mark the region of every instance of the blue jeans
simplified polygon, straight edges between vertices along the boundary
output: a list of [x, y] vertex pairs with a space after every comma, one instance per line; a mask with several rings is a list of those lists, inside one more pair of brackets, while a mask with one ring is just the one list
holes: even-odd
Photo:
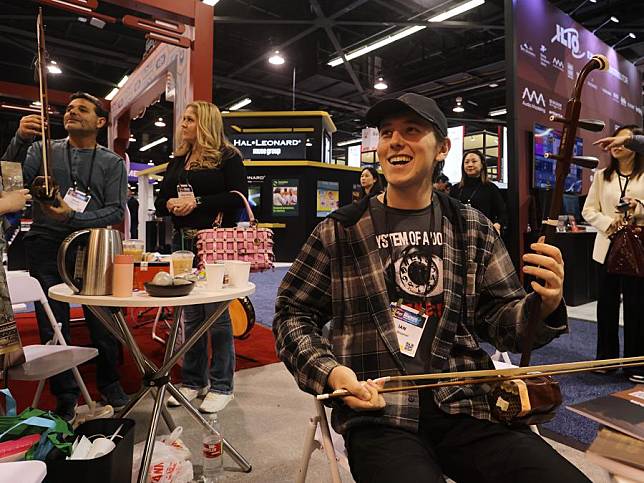
[[[233, 378], [235, 367], [235, 354], [231, 322], [227, 309], [213, 324], [208, 332], [210, 337], [213, 356], [208, 370], [208, 338], [205, 333], [184, 356], [182, 371], [182, 382], [184, 386], [194, 389], [198, 389], [210, 385], [210, 391], [222, 394], [231, 394], [233, 390]], [[183, 317], [186, 340], [214, 311], [217, 304], [188, 305], [183, 308]]]
[[[208, 339], [206, 333], [185, 353], [182, 371], [182, 385], [196, 390], [210, 385], [210, 391], [222, 394], [233, 394], [233, 379], [235, 367], [235, 353], [231, 321], [227, 309], [213, 324], [208, 332], [210, 336], [213, 356], [209, 367], [208, 364]], [[203, 304], [183, 307], [183, 318], [185, 330], [185, 338], [188, 339], [194, 332], [197, 327], [201, 324], [214, 312], [216, 304]], [[173, 250], [190, 250], [196, 252], [193, 239], [184, 237], [180, 230], [175, 230], [172, 246]]]
[[[83, 305], [85, 321], [88, 328], [93, 347], [98, 348], [98, 355], [94, 360], [97, 366], [96, 379], [97, 385], [100, 391], [119, 380], [117, 365], [119, 357], [119, 343], [107, 330], [93, 313]], [[63, 282], [57, 268], [57, 254], [60, 243], [41, 237], [30, 237], [25, 240], [27, 259], [27, 267], [31, 275], [38, 280], [46, 295], [50, 287]], [[56, 398], [58, 402], [72, 402], [78, 399], [80, 391], [72, 372], [69, 370], [49, 378], [51, 392]], [[58, 323], [62, 325], [61, 330], [67, 344], [71, 344], [69, 326], [70, 313], [69, 304], [48, 298], [49, 304]], [[53, 331], [49, 320], [41, 304], [36, 301], [35, 308], [41, 341], [43, 344], [52, 339]]]

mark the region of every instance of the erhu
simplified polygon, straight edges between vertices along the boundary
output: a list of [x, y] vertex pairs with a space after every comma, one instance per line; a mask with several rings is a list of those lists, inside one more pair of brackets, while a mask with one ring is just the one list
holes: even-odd
[[30, 189], [32, 195], [34, 199], [42, 203], [51, 204], [56, 204], [59, 192], [59, 187], [53, 177], [50, 155], [50, 148], [51, 140], [49, 126], [49, 107], [47, 85], [47, 68], [48, 54], [46, 50], [45, 41], [44, 23], [42, 9], [40, 7], [37, 19], [37, 56], [35, 64], [35, 72], [39, 86], [39, 93], [41, 124], [42, 175], [35, 178]]
[[[547, 219], [542, 223], [539, 242], [548, 243], [556, 231], [557, 222], [561, 211], [566, 178], [570, 171], [571, 163], [590, 168], [597, 167], [598, 158], [583, 156], [572, 156], [578, 127], [595, 132], [603, 130], [605, 122], [598, 120], [580, 120], [582, 90], [587, 77], [593, 70], [607, 70], [609, 65], [605, 56], [595, 55], [582, 68], [576, 80], [570, 98], [567, 102], [565, 116], [550, 116], [549, 121], [563, 123], [563, 130], [559, 153], [546, 153], [544, 157], [556, 160], [555, 185], [550, 198], [550, 206]], [[498, 420], [508, 423], [536, 424], [546, 422], [554, 417], [556, 408], [563, 402], [559, 384], [548, 375], [524, 380], [510, 380], [495, 386], [490, 393], [491, 412]], [[532, 348], [539, 323], [540, 301], [538, 297], [529, 312], [526, 332], [521, 342], [522, 354], [520, 366], [528, 366]]]

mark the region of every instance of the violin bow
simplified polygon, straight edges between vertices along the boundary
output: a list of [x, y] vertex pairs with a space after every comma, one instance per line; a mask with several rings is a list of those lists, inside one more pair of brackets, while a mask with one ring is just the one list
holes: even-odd
[[[449, 386], [497, 383], [509, 380], [520, 379], [527, 379], [547, 376], [568, 374], [601, 369], [615, 369], [625, 367], [644, 366], [644, 356], [620, 358], [539, 365], [535, 366], [513, 367], [502, 369], [453, 372], [449, 373], [436, 373], [396, 376], [386, 376], [373, 381], [382, 383], [395, 382], [438, 381], [430, 384], [379, 388], [378, 393], [385, 393], [423, 389], [432, 389]], [[352, 394], [344, 388], [332, 392], [315, 396], [319, 400], [348, 396]]]
[[47, 66], [48, 54], [46, 50], [45, 42], [44, 15], [40, 6], [37, 18], [37, 50], [36, 71], [38, 79], [41, 122], [42, 158], [42, 162], [44, 178], [45, 198], [52, 198], [54, 193], [54, 188], [52, 185], [50, 175], [50, 139], [49, 107], [47, 81]]
[[[577, 128], [598, 132], [604, 130], [604, 122], [600, 120], [580, 119], [582, 90], [587, 77], [593, 70], [608, 70], [609, 64], [607, 58], [602, 55], [594, 55], [582, 68], [575, 82], [571, 96], [567, 103], [564, 117], [552, 115], [548, 118], [552, 122], [559, 122], [563, 124], [562, 138], [558, 154], [552, 153], [545, 153], [544, 157], [556, 161], [555, 182], [555, 187], [550, 199], [550, 206], [547, 219], [542, 222], [539, 241], [546, 244], [556, 231], [559, 216], [561, 211], [565, 186], [565, 180], [569, 173], [572, 164], [594, 169], [599, 163], [598, 158], [587, 156], [573, 156]], [[528, 323], [525, 335], [522, 339], [522, 352], [520, 366], [528, 366], [539, 320], [540, 310], [540, 297], [529, 312]]]

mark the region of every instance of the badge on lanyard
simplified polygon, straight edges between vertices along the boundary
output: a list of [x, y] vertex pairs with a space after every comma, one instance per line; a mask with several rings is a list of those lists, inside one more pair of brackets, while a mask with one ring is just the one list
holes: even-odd
[[392, 315], [395, 327], [400, 350], [403, 354], [414, 358], [424, 330], [427, 324], [428, 316], [421, 313], [413, 308], [400, 304], [392, 303], [391, 308]]
[[79, 190], [70, 187], [65, 195], [64, 200], [70, 208], [76, 212], [80, 213], [84, 212], [88, 204], [91, 199], [91, 195], [85, 193]]
[[178, 198], [195, 198], [194, 192], [192, 186], [189, 184], [178, 184], [177, 187], [177, 192]]

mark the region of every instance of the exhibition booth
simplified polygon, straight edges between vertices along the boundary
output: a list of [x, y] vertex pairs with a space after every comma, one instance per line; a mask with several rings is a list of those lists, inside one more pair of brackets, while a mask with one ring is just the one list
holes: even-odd
[[[262, 86], [246, 76], [259, 56], [225, 77], [215, 69], [215, 24], [240, 20], [217, 15], [207, 0], [105, 0], [102, 11], [96, 0], [36, 0], [38, 4], [143, 32], [148, 43], [139, 61], [110, 96], [106, 145], [125, 160], [124, 176], [136, 194], [137, 208], [125, 208], [124, 220], [109, 226], [88, 223], [56, 240], [55, 274], [39, 274], [24, 238], [33, 230], [31, 216], [8, 216], [6, 277], [1, 277], [0, 363], [9, 362], [4, 353], [24, 351], [25, 357], [2, 367], [6, 404], [0, 406], [0, 481], [17, 470], [9, 461], [23, 462], [28, 483], [44, 481], [95, 483], [220, 481], [253, 472], [255, 481], [309, 480], [352, 479], [343, 438], [334, 432], [322, 400], [337, 408], [345, 390], [315, 398], [309, 392], [328, 393], [335, 356], [361, 379], [404, 376], [383, 392], [408, 391], [409, 374], [424, 377], [434, 390], [447, 376], [435, 372], [440, 363], [469, 377], [444, 384], [436, 414], [471, 411], [475, 417], [530, 428], [561, 453], [588, 448], [598, 433], [585, 416], [629, 435], [611, 446], [641, 450], [644, 396], [626, 383], [620, 358], [601, 366], [598, 362], [596, 312], [606, 268], [595, 262], [597, 229], [585, 221], [581, 211], [597, 172], [610, 161], [594, 143], [624, 125], [642, 125], [642, 76], [636, 65], [547, 0], [505, 1], [504, 117], [458, 115], [462, 97], [447, 117], [451, 150], [443, 166], [444, 190], [467, 187], [464, 154], [473, 150], [483, 153], [486, 172], [476, 176], [494, 186], [494, 203], [508, 207], [503, 226], [474, 229], [468, 220], [458, 238], [438, 229], [377, 233], [385, 279], [374, 267], [381, 264], [353, 250], [339, 259], [349, 275], [326, 293], [316, 277], [337, 276], [325, 254], [306, 254], [302, 264], [292, 263], [316, 226], [336, 210], [359, 200], [364, 193], [359, 180], [364, 168], [378, 168], [379, 130], [364, 125], [366, 107], [384, 96], [357, 87], [355, 95], [340, 95], [385, 70], [379, 58], [359, 67], [336, 45], [350, 81], [315, 89], [315, 79], [298, 79], [296, 70], [274, 74], [290, 89]], [[214, 228], [178, 223], [176, 218], [210, 208], [203, 198], [228, 192], [196, 193], [198, 171], [219, 171], [220, 164], [198, 164], [189, 181], [190, 158], [178, 178], [176, 196], [158, 198], [160, 186], [181, 142], [197, 143], [203, 126], [190, 139], [183, 112], [195, 99], [213, 103], [218, 91], [233, 87], [292, 97], [292, 110], [230, 109], [229, 101], [219, 106], [225, 137], [240, 153], [248, 185], [247, 202], [231, 222], [218, 227], [214, 219], [238, 208], [221, 205], [212, 214]], [[543, 305], [518, 300], [534, 289], [524, 257], [547, 230], [547, 242], [560, 249], [564, 264], [563, 298], [569, 314], [556, 325], [540, 326]], [[90, 318], [119, 347], [114, 359], [126, 401], [117, 408], [107, 402], [98, 372], [85, 364], [100, 355], [87, 331]], [[535, 374], [525, 367], [531, 358], [553, 385], [551, 375], [571, 374], [560, 383], [571, 388], [564, 399], [558, 387], [547, 397], [560, 398], [544, 410], [528, 397]], [[443, 82], [416, 84], [413, 89], [434, 98], [468, 92], [447, 75]], [[609, 67], [589, 72], [579, 110], [571, 96], [582, 72], [596, 53], [606, 57]], [[28, 101], [38, 89], [4, 82], [0, 74], [0, 95]], [[588, 464], [583, 451], [569, 457], [597, 482], [608, 482], [608, 473]], [[416, 413], [427, 402], [417, 393], [385, 400]], [[294, 281], [311, 285], [291, 300], [275, 299], [280, 284]], [[616, 390], [622, 394], [604, 415], [603, 406], [583, 405], [590, 395], [609, 399]], [[78, 408], [72, 400], [72, 419], [62, 419], [60, 401], [78, 389]], [[61, 205], [51, 201], [46, 212], [66, 228], [80, 211], [56, 218]], [[450, 386], [481, 383], [490, 383], [484, 398]], [[422, 348], [429, 355], [415, 361], [431, 372], [422, 375], [404, 364]], [[296, 109], [296, 98], [324, 99], [318, 110]], [[422, 235], [433, 244], [431, 253], [401, 240]], [[225, 366], [236, 381], [221, 389], [215, 370]], [[266, 22], [264, 7], [252, 5], [248, 24]], [[642, 465], [616, 456], [634, 478], [641, 478]], [[64, 393], [55, 384], [62, 373], [79, 387]], [[619, 340], [641, 333], [613, 326], [619, 358]], [[51, 91], [61, 116], [68, 92]], [[316, 29], [329, 20], [312, 1]], [[76, 187], [69, 143], [64, 160]], [[351, 162], [338, 138], [355, 145]], [[479, 186], [459, 199], [471, 207]], [[419, 335], [411, 345], [404, 343], [409, 328]], [[488, 341], [524, 354], [495, 351]], [[270, 38], [271, 52], [289, 47]], [[208, 397], [226, 401], [209, 411]], [[313, 350], [325, 349], [320, 369]], [[420, 344], [426, 323], [432, 338]], [[276, 24], [300, 21], [273, 16]], [[134, 125], [147, 132], [137, 142]], [[102, 202], [109, 185], [93, 199]], [[394, 243], [405, 244], [394, 258]], [[404, 304], [399, 284], [407, 283]], [[296, 384], [287, 370], [299, 371]], [[183, 215], [186, 200], [195, 203]], [[496, 262], [491, 269], [479, 257]], [[331, 333], [321, 330], [331, 320]]]

